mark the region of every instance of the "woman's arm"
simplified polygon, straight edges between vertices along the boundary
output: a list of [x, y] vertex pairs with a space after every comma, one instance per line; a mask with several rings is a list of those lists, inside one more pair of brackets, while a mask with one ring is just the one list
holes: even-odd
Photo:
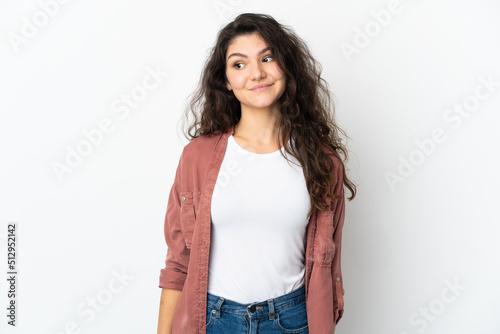
[[164, 269], [160, 270], [159, 286], [162, 290], [160, 300], [158, 323], [158, 334], [171, 334], [174, 315], [176, 311], [187, 274], [190, 257], [190, 252], [185, 243], [181, 226], [181, 200], [180, 192], [181, 186], [180, 182], [182, 173], [181, 169], [184, 153], [184, 149], [177, 167], [175, 179], [170, 191], [165, 218], [164, 231], [165, 240], [167, 245], [167, 252]]
[[157, 334], [171, 334], [172, 327], [172, 323], [173, 319], [182, 291], [164, 288], [162, 288], [160, 303]]
[[336, 195], [340, 197], [332, 201], [333, 221], [335, 228], [333, 238], [335, 246], [335, 253], [332, 265], [332, 275], [334, 298], [335, 303], [334, 310], [334, 334], [335, 332], [335, 326], [343, 316], [344, 308], [344, 297], [343, 280], [341, 266], [342, 240], [342, 236], [345, 214], [345, 198], [344, 193], [343, 170], [341, 165], [337, 164], [335, 172], [337, 181], [332, 192]]

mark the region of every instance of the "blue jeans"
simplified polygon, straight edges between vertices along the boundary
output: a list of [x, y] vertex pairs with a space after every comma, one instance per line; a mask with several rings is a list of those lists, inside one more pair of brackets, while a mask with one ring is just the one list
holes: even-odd
[[282, 296], [264, 301], [247, 304], [242, 304], [208, 293], [207, 296], [207, 305], [206, 322], [207, 334], [243, 334], [300, 333], [309, 334], [306, 308], [305, 293], [305, 286], [302, 287]]

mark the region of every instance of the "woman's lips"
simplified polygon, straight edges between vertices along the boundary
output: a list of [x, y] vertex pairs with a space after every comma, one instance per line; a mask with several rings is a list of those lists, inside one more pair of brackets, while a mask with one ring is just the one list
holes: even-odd
[[264, 86], [251, 89], [251, 91], [255, 92], [259, 92], [267, 90], [272, 85], [268, 85]]

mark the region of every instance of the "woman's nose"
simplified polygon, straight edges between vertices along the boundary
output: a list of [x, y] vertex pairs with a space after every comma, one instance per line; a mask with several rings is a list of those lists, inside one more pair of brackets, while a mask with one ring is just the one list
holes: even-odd
[[254, 65], [252, 65], [252, 69], [251, 73], [252, 79], [259, 79], [265, 77], [265, 72], [262, 66], [262, 64], [258, 63]]

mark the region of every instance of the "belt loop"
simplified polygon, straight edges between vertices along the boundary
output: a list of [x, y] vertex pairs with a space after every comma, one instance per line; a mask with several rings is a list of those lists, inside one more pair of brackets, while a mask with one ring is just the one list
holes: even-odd
[[220, 315], [221, 307], [224, 301], [224, 298], [223, 297], [219, 297], [219, 299], [215, 307], [215, 316], [218, 318], [220, 318]]
[[274, 304], [274, 299], [270, 299], [269, 301], [268, 299], [269, 313], [269, 320], [274, 320], [275, 313]]

